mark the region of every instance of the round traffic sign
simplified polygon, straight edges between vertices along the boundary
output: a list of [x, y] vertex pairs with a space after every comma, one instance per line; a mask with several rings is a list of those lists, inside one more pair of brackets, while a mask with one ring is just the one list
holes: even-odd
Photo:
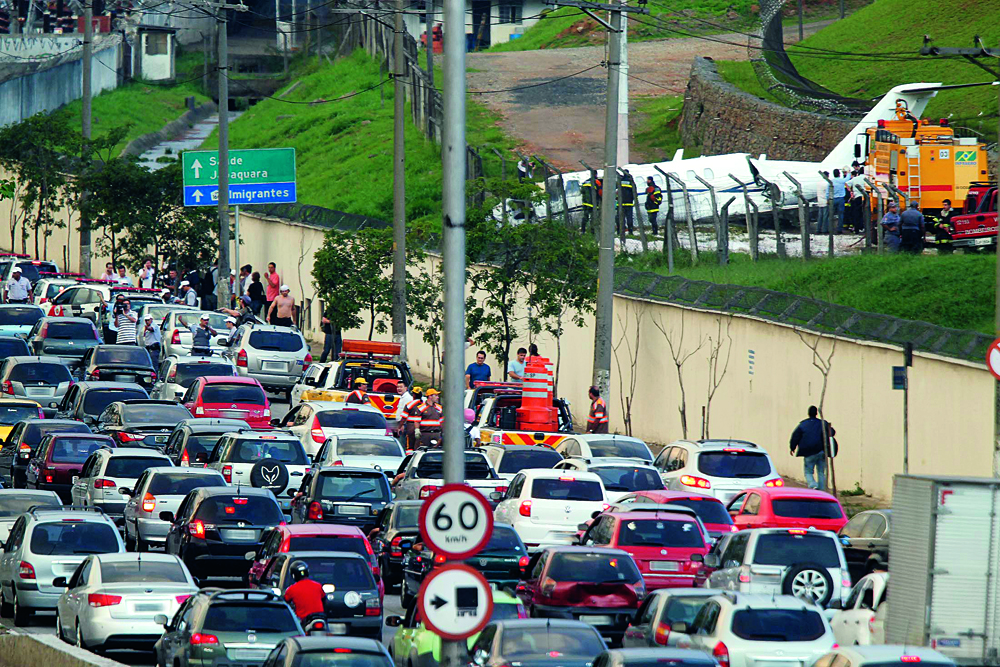
[[493, 515], [488, 503], [480, 493], [463, 484], [446, 484], [425, 501], [420, 510], [418, 525], [422, 539], [435, 553], [454, 560], [465, 559], [479, 552], [487, 543], [492, 533], [493, 525]]
[[992, 342], [986, 354], [986, 362], [990, 372], [994, 375], [997, 380], [1000, 380], [1000, 337]]
[[444, 639], [457, 641], [465, 639], [481, 631], [490, 620], [493, 610], [492, 591], [482, 574], [467, 565], [456, 563], [450, 563], [436, 568], [425, 578], [418, 593], [417, 608], [426, 627]]

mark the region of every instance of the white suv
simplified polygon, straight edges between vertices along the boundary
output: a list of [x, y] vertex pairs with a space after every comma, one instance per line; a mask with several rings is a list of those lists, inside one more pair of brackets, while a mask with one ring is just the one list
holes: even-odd
[[724, 536], [704, 558], [705, 566], [715, 568], [708, 577], [707, 587], [764, 595], [787, 594], [811, 600], [825, 608], [833, 599], [844, 603], [851, 590], [851, 580], [841, 545], [834, 532], [796, 528], [767, 528], [746, 530]]
[[656, 468], [636, 459], [616, 458], [568, 458], [553, 467], [558, 470], [579, 471], [588, 471], [597, 474], [602, 480], [609, 502], [615, 503], [624, 496], [637, 491], [647, 491], [664, 490], [665, 487]]
[[242, 485], [266, 489], [272, 492], [285, 512], [290, 511], [291, 499], [287, 494], [288, 488], [297, 489], [301, 486], [304, 476], [310, 469], [309, 461], [300, 441], [292, 434], [286, 431], [259, 432], [242, 431], [223, 434], [219, 439], [209, 458], [206, 468], [218, 470], [229, 485]]
[[302, 401], [288, 412], [279, 423], [279, 427], [288, 430], [299, 438], [308, 454], [313, 457], [328, 438], [339, 436], [383, 436], [392, 435], [381, 410], [371, 405], [364, 405], [327, 401]]
[[110, 517], [119, 522], [123, 522], [123, 514], [127, 499], [124, 495], [120, 493], [120, 488], [133, 489], [137, 480], [147, 468], [173, 465], [172, 461], [159, 451], [150, 448], [128, 447], [120, 447], [112, 449], [99, 449], [91, 454], [84, 464], [79, 475], [73, 478], [71, 489], [72, 506], [84, 506], [100, 508]]
[[828, 623], [819, 609], [808, 602], [787, 595], [750, 595], [738, 593], [724, 593], [712, 597], [701, 607], [691, 624], [674, 624], [670, 635], [678, 634], [687, 635], [676, 642], [679, 647], [698, 649], [713, 656], [720, 664], [732, 667], [751, 667], [763, 665], [780, 665], [784, 667], [809, 667], [835, 646], [835, 639]]
[[594, 514], [608, 507], [603, 484], [596, 473], [560, 470], [528, 469], [518, 473], [510, 483], [505, 493], [494, 511], [495, 521], [512, 525], [530, 551], [545, 546], [570, 545], [575, 543], [579, 525], [591, 519]]
[[695, 491], [713, 496], [727, 504], [741, 492], [749, 488], [783, 486], [783, 482], [768, 454], [764, 449], [751, 442], [731, 440], [709, 440], [693, 441], [682, 440], [666, 445], [652, 464], [659, 470], [664, 483], [668, 489], [680, 491]]

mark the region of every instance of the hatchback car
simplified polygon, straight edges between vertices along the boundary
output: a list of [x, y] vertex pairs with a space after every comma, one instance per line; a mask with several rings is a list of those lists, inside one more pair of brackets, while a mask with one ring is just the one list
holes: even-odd
[[57, 359], [50, 357], [27, 356], [29, 357], [9, 357], [0, 362], [0, 391], [4, 397], [28, 398], [37, 401], [45, 408], [57, 408], [61, 399], [74, 381], [67, 367]]
[[210, 455], [221, 436], [229, 432], [244, 430], [251, 430], [249, 424], [241, 420], [217, 418], [189, 418], [178, 422], [164, 447], [164, 452], [177, 466], [190, 467], [204, 467]]
[[616, 502], [623, 496], [635, 491], [664, 490], [664, 485], [655, 468], [634, 459], [610, 458], [585, 459], [577, 458], [568, 458], [552, 467], [557, 470], [593, 472], [601, 478], [609, 502]]
[[509, 482], [521, 470], [536, 468], [545, 469], [550, 469], [563, 460], [561, 455], [548, 446], [490, 444], [483, 447], [484, 452], [498, 475]]
[[0, 612], [5, 616], [13, 615], [15, 625], [26, 625], [34, 611], [56, 609], [59, 598], [65, 589], [54, 584], [55, 579], [72, 575], [88, 554], [121, 553], [125, 551], [124, 544], [112, 520], [97, 509], [85, 510], [73, 508], [43, 509], [39, 508], [22, 513], [13, 526], [0, 559]]
[[74, 384], [70, 387], [57, 409], [56, 417], [63, 419], [74, 419], [82, 421], [91, 426], [95, 426], [102, 412], [112, 403], [118, 401], [149, 399], [146, 390], [136, 383], [127, 383], [92, 381], [82, 381]]
[[422, 501], [394, 501], [385, 507], [378, 518], [378, 526], [369, 533], [369, 538], [378, 558], [383, 580], [387, 586], [393, 586], [402, 582], [402, 567], [405, 554], [419, 538], [418, 521]]
[[26, 335], [26, 339], [34, 355], [55, 357], [70, 368], [75, 369], [81, 365], [83, 357], [89, 349], [101, 343], [100, 336], [93, 322], [85, 318], [63, 318], [46, 316], [38, 320]]
[[133, 345], [105, 345], [101, 344], [88, 350], [81, 361], [81, 379], [94, 381], [98, 380], [135, 383], [147, 390], [151, 389], [157, 378], [149, 353], [144, 348]]
[[33, 507], [38, 508], [62, 508], [63, 501], [54, 492], [19, 489], [0, 489], [0, 544], [6, 541], [13, 525], [20, 515]]
[[513, 664], [530, 665], [554, 663], [560, 667], [591, 667], [595, 657], [608, 647], [594, 626], [584, 622], [546, 618], [531, 618], [493, 622], [486, 625], [470, 648], [471, 664], [477, 667], [500, 667]]
[[313, 462], [320, 467], [343, 465], [351, 467], [370, 467], [376, 470], [397, 471], [406, 456], [403, 448], [395, 437], [384, 435], [354, 436], [330, 436], [313, 457]]
[[228, 433], [219, 438], [206, 466], [219, 471], [229, 484], [247, 485], [269, 491], [276, 497], [284, 511], [290, 511], [292, 500], [288, 494], [289, 490], [301, 489], [306, 473], [310, 470], [309, 461], [299, 441], [290, 434], [281, 432], [273, 433], [251, 431], [247, 432]]
[[727, 504], [737, 495], [746, 489], [760, 487], [780, 487], [784, 484], [767, 452], [756, 444], [745, 441], [727, 440], [709, 440], [693, 441], [681, 440], [666, 446], [652, 463], [660, 472], [667, 489], [679, 491], [694, 491], [714, 496]]
[[2, 440], [6, 440], [16, 424], [22, 420], [34, 418], [44, 419], [44, 409], [37, 401], [22, 399], [0, 398], [0, 447], [2, 447]]
[[217, 356], [171, 356], [162, 360], [158, 372], [158, 378], [151, 391], [151, 397], [159, 399], [181, 401], [189, 387], [200, 377], [212, 376], [233, 377], [237, 375], [235, 366], [229, 361]]
[[155, 451], [136, 447], [119, 447], [114, 449], [100, 448], [91, 454], [83, 465], [78, 477], [72, 478], [71, 497], [73, 506], [96, 507], [117, 521], [122, 520], [126, 499], [120, 492], [120, 488], [132, 488], [143, 471], [151, 467], [172, 465], [169, 459]]
[[384, 645], [378, 640], [348, 637], [320, 636], [289, 637], [271, 651], [261, 667], [304, 667], [317, 666], [334, 667], [341, 666], [346, 667], [357, 664], [367, 667], [393, 667], [393, 663]]
[[358, 527], [365, 534], [375, 527], [378, 514], [393, 498], [385, 473], [368, 468], [353, 468], [336, 466], [309, 471], [291, 502], [292, 523], [334, 523]]
[[123, 487], [118, 490], [127, 500], [123, 513], [125, 542], [130, 551], [147, 551], [150, 545], [161, 546], [165, 543], [170, 524], [158, 518], [161, 511], [176, 511], [182, 501], [191, 490], [203, 487], [225, 487], [227, 482], [215, 471], [202, 469], [170, 466], [149, 467], [139, 476], [133, 487]]
[[6, 304], [0, 304], [0, 334], [11, 335], [25, 335], [29, 333], [34, 325], [45, 313], [41, 307], [29, 304]]
[[234, 362], [241, 376], [256, 378], [266, 390], [284, 393], [290, 397], [291, 388], [297, 383], [303, 372], [312, 362], [312, 356], [304, 338], [298, 330], [286, 327], [256, 324], [252, 325], [247, 324], [240, 327], [223, 354]]
[[33, 457], [29, 460], [26, 473], [26, 488], [56, 492], [65, 504], [72, 504], [71, 491], [73, 478], [80, 475], [84, 464], [93, 452], [101, 448], [115, 449], [115, 442], [106, 436], [63, 432], [46, 435], [39, 445]]
[[133, 399], [113, 402], [101, 413], [96, 427], [98, 432], [108, 435], [121, 446], [144, 447], [162, 450], [177, 423], [192, 416], [184, 406], [168, 401]]
[[770, 488], [764, 487], [749, 490], [737, 496], [728, 504], [728, 509], [738, 529], [774, 527], [808, 527], [836, 532], [847, 523], [847, 518], [837, 498], [825, 492], [817, 490], [787, 487]]
[[4, 358], [12, 356], [30, 356], [33, 354], [31, 349], [25, 340], [21, 336], [11, 335], [0, 335], [0, 358]]
[[512, 525], [529, 549], [558, 544], [572, 544], [576, 541], [578, 525], [592, 518], [593, 513], [603, 511], [607, 506], [602, 480], [595, 473], [532, 469], [528, 469], [517, 473], [504, 494], [497, 493], [496, 498], [499, 502], [494, 512], [495, 521]]
[[33, 284], [33, 294], [32, 303], [41, 306], [47, 303], [56, 296], [64, 289], [72, 285], [77, 284], [77, 279], [87, 277], [83, 274], [75, 274], [51, 272], [39, 272], [40, 277], [38, 281]]
[[43, 274], [53, 274], [59, 272], [57, 264], [47, 260], [32, 259], [28, 256], [19, 256], [22, 258], [9, 263], [5, 262], [0, 267], [0, 283], [5, 284], [11, 277], [15, 267], [21, 270], [22, 276], [31, 282], [33, 286], [41, 278]]
[[716, 595], [722, 591], [701, 588], [689, 589], [661, 589], [651, 592], [643, 601], [634, 619], [628, 624], [622, 644], [626, 648], [676, 646], [678, 637], [683, 635], [671, 634], [672, 627], [679, 623], [692, 624], [698, 612], [711, 596]]
[[24, 488], [26, 481], [26, 474], [27, 466], [44, 436], [50, 433], [61, 432], [71, 432], [87, 434], [92, 434], [91, 429], [85, 424], [78, 421], [65, 419], [42, 419], [33, 418], [23, 420], [15, 424], [7, 438], [2, 449], [2, 457], [8, 461], [8, 472], [10, 484], [13, 488]]
[[246, 578], [252, 586], [260, 583], [262, 574], [269, 568], [271, 560], [278, 554], [291, 552], [320, 551], [335, 551], [356, 553], [363, 556], [371, 565], [373, 575], [379, 580], [380, 573], [372, 546], [362, 532], [356, 527], [328, 524], [308, 524], [304, 525], [279, 525], [263, 532], [259, 548], [246, 552], [245, 557], [252, 562]]
[[286, 414], [277, 425], [290, 431], [298, 437], [309, 455], [315, 455], [328, 438], [339, 436], [384, 436], [392, 434], [388, 424], [380, 409], [373, 406], [329, 401], [304, 401]]
[[565, 458], [583, 458], [587, 459], [602, 458], [623, 458], [638, 459], [649, 462], [653, 461], [653, 456], [647, 445], [641, 439], [625, 436], [621, 436], [614, 434], [573, 434], [565, 438], [555, 446], [555, 450]]
[[56, 636], [79, 647], [93, 651], [120, 649], [150, 650], [162, 634], [162, 626], [154, 621], [155, 616], [161, 614], [173, 615], [183, 602], [197, 592], [198, 588], [184, 565], [176, 556], [161, 554], [114, 553], [88, 556], [70, 577], [59, 577], [52, 584], [66, 589], [57, 602]]
[[226, 315], [222, 313], [187, 309], [176, 309], [166, 313], [161, 326], [163, 345], [163, 355], [168, 356], [191, 356], [193, 334], [191, 328], [199, 326], [201, 316], [206, 313], [209, 318], [208, 325], [219, 334], [211, 338], [211, 349], [216, 353], [221, 354], [224, 349], [223, 343], [229, 339], [229, 333], [225, 323]]
[[692, 492], [661, 490], [663, 491], [643, 491], [627, 494], [619, 498], [617, 505], [671, 504], [693, 509], [701, 520], [712, 538], [717, 539], [723, 535], [737, 530], [724, 504], [715, 497]]
[[196, 417], [209, 417], [242, 420], [255, 429], [270, 429], [270, 404], [260, 383], [252, 378], [221, 375], [198, 377], [194, 379], [181, 399], [181, 403]]

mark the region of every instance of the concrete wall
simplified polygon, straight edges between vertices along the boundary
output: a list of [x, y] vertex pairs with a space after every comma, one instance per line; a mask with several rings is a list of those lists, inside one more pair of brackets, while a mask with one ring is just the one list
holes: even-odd
[[701, 147], [701, 152], [706, 155], [745, 151], [753, 155], [765, 154], [772, 159], [821, 161], [857, 123], [803, 111], [793, 110], [755, 97], [722, 80], [713, 62], [708, 58], [695, 57], [685, 95], [680, 130], [685, 145]]
[[0, 667], [26, 667], [40, 665], [51, 667], [125, 667], [120, 663], [68, 644], [51, 635], [7, 634], [0, 636]]

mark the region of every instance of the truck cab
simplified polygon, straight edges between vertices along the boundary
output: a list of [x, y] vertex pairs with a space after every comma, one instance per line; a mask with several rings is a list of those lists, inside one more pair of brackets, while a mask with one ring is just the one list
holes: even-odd
[[995, 247], [997, 240], [998, 217], [997, 210], [997, 199], [998, 189], [996, 183], [980, 183], [971, 185], [965, 201], [964, 214], [952, 217], [953, 228], [951, 246], [968, 248], [983, 247]]
[[[325, 382], [325, 387], [311, 387], [301, 392], [300, 401], [344, 401], [355, 388], [355, 379], [363, 377], [368, 381], [368, 396], [374, 406], [379, 408], [387, 420], [395, 420], [400, 396], [397, 392], [397, 383], [402, 380], [408, 386], [413, 382], [408, 363], [393, 360], [401, 351], [400, 344], [391, 342], [356, 340], [344, 340], [340, 361], [332, 381]], [[335, 370], [331, 366], [330, 375]]]

